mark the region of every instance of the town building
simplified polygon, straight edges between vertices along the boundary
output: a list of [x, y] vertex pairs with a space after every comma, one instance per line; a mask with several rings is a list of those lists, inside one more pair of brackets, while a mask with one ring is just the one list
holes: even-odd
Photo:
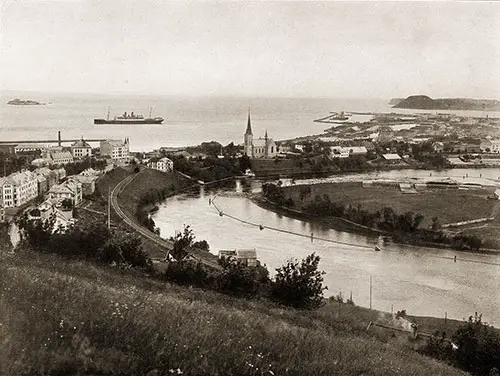
[[71, 145], [71, 153], [73, 157], [77, 159], [81, 159], [92, 156], [92, 147], [82, 138]]
[[17, 207], [22, 205], [38, 196], [38, 180], [35, 174], [29, 171], [24, 170], [11, 174], [6, 177], [0, 178], [0, 205], [6, 208], [13, 207]]
[[500, 153], [500, 140], [491, 140], [485, 139], [487, 140], [482, 140], [480, 146], [481, 151], [485, 153], [496, 153], [496, 154]]
[[58, 182], [58, 176], [56, 172], [46, 167], [42, 167], [34, 170], [33, 172], [36, 176], [38, 181], [38, 191], [40, 195], [45, 194], [52, 186]]
[[82, 188], [82, 194], [83, 196], [87, 196], [91, 195], [95, 192], [96, 186], [95, 184], [98, 178], [98, 176], [94, 175], [85, 175], [80, 174], [76, 175], [72, 175], [68, 177], [67, 181], [74, 181], [81, 184]]
[[62, 165], [72, 163], [74, 163], [74, 159], [72, 154], [68, 151], [53, 151], [55, 152], [50, 152], [49, 157], [49, 164], [52, 165]]
[[389, 153], [387, 154], [383, 154], [382, 156], [385, 161], [391, 163], [397, 163], [401, 161], [401, 157], [397, 154], [393, 153]]
[[17, 154], [29, 153], [42, 152], [47, 148], [47, 145], [42, 144], [30, 143], [21, 143], [23, 144], [19, 144], [14, 147], [14, 153]]
[[121, 164], [128, 163], [130, 159], [129, 152], [129, 139], [126, 137], [124, 141], [118, 140], [106, 140], [100, 142], [100, 153], [101, 157], [105, 157], [110, 158], [113, 163], [117, 164]]
[[4, 223], [5, 221], [5, 210], [1, 202], [0, 205], [0, 223]]
[[74, 180], [68, 180], [66, 182], [52, 186], [49, 190], [48, 193], [49, 198], [59, 201], [66, 199], [70, 199], [75, 207], [82, 202], [83, 192], [82, 184]]
[[151, 158], [147, 165], [148, 167], [159, 170], [165, 172], [172, 172], [174, 169], [174, 165], [173, 161], [166, 157], [162, 157], [164, 158]]
[[66, 230], [75, 223], [73, 216], [73, 209], [66, 210], [61, 204], [59, 200], [48, 198], [37, 207], [39, 211], [39, 215], [38, 219], [45, 221], [49, 220], [50, 218], [54, 218], [54, 223], [53, 232]]
[[273, 139], [269, 138], [266, 130], [264, 138], [253, 139], [253, 135], [252, 131], [251, 124], [250, 112], [249, 111], [246, 131], [244, 135], [244, 154], [251, 158], [272, 158], [276, 156], [278, 152], [276, 144]]
[[218, 256], [220, 259], [224, 258], [230, 261], [235, 262], [241, 263], [246, 266], [253, 267], [258, 266], [257, 254], [255, 249], [236, 249], [234, 250], [219, 250]]

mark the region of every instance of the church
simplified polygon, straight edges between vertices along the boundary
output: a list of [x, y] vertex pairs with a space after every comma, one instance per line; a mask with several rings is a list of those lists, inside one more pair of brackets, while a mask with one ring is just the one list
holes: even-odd
[[266, 130], [264, 138], [253, 139], [251, 124], [250, 112], [249, 111], [246, 131], [244, 135], [244, 154], [251, 158], [274, 158], [277, 154], [277, 147], [273, 139], [269, 138]]

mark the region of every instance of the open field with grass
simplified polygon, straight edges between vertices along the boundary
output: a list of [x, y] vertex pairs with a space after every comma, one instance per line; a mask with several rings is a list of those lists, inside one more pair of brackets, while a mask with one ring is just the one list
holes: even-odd
[[[148, 279], [136, 272], [108, 267], [98, 267], [87, 262], [65, 260], [56, 256], [23, 251], [14, 255], [0, 254], [0, 375], [167, 375], [171, 374], [198, 375], [384, 375], [462, 375], [461, 371], [420, 355], [412, 349], [419, 344], [399, 335], [378, 329], [367, 331], [368, 322], [388, 316], [378, 312], [331, 302], [317, 311], [302, 311], [284, 308], [264, 300], [237, 299], [205, 290], [184, 288]], [[426, 318], [416, 318], [421, 328], [425, 328]], [[432, 318], [432, 325], [439, 327], [439, 320]], [[448, 321], [448, 329], [455, 323]]]
[[402, 214], [408, 211], [421, 214], [425, 217], [420, 227], [428, 228], [431, 224], [433, 217], [437, 217], [441, 224], [451, 223], [480, 218], [489, 217], [493, 214], [496, 207], [500, 206], [500, 201], [488, 200], [489, 190], [474, 190], [468, 191], [448, 189], [440, 189], [420, 191], [416, 194], [403, 194], [398, 187], [390, 186], [377, 186], [363, 187], [361, 183], [328, 183], [311, 185], [311, 194], [301, 200], [300, 193], [301, 186], [285, 187], [285, 195], [292, 198], [295, 204], [295, 209], [299, 209], [313, 200], [316, 195], [329, 195], [331, 201], [356, 206], [361, 205], [362, 208], [371, 212], [381, 211], [385, 207], [391, 207], [397, 214]]

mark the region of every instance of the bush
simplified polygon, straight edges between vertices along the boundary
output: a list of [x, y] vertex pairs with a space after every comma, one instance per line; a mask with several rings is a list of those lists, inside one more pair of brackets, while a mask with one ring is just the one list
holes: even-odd
[[269, 273], [267, 269], [262, 266], [250, 267], [238, 262], [222, 259], [220, 262], [224, 270], [217, 280], [217, 284], [216, 288], [221, 291], [231, 295], [251, 297], [260, 295], [261, 296], [266, 296], [270, 284]]
[[494, 368], [500, 369], [500, 335], [498, 331], [481, 322], [482, 317], [476, 313], [474, 316], [470, 316], [467, 322], [458, 329], [453, 336], [452, 339], [458, 348], [455, 352], [453, 358], [458, 366], [476, 375], [486, 375]]
[[276, 269], [277, 273], [276, 277], [271, 289], [271, 295], [272, 299], [282, 304], [298, 308], [305, 308], [310, 309], [319, 307], [323, 301], [323, 291], [327, 289], [322, 285], [324, 272], [318, 270], [320, 258], [313, 253], [302, 260], [300, 264], [295, 260], [289, 260], [288, 263], [280, 268]]

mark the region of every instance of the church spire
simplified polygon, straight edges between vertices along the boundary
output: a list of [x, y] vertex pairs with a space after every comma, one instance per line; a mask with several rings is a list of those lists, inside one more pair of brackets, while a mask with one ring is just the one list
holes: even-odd
[[248, 135], [252, 135], [251, 123], [250, 112], [250, 108], [248, 111], [248, 115], [247, 128], [245, 134]]
[[268, 139], [268, 135], [267, 130], [266, 128], [265, 135], [265, 139], [267, 140]]

